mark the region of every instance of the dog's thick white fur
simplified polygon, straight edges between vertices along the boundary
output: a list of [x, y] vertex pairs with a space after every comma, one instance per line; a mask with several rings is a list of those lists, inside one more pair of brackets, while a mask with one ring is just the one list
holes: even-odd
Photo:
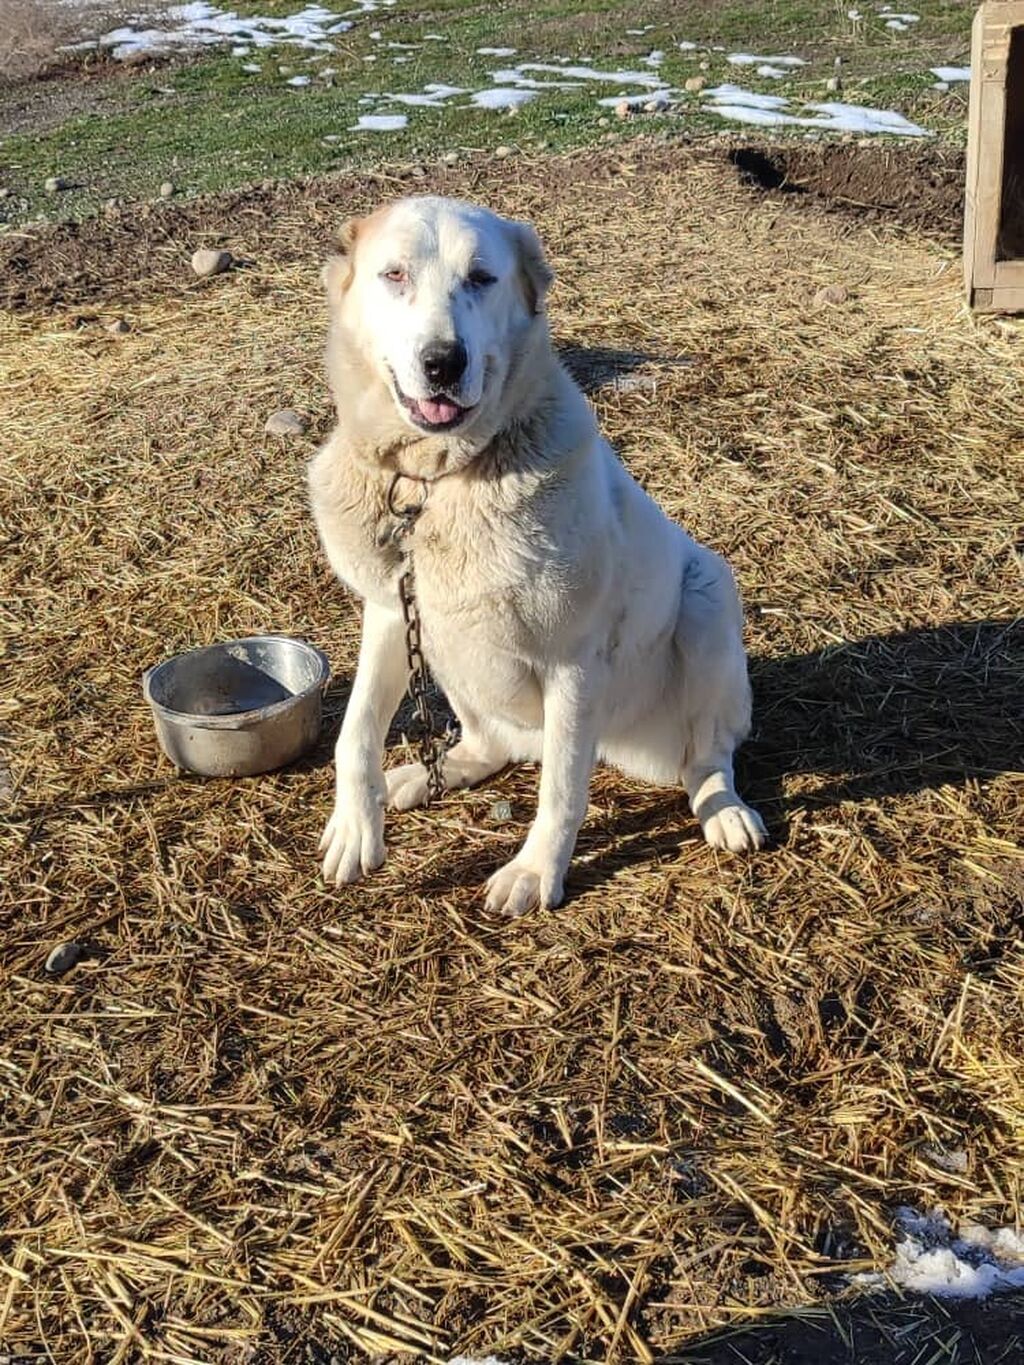
[[410, 537], [427, 660], [461, 722], [461, 737], [443, 763], [449, 789], [477, 784], [513, 761], [541, 761], [537, 812], [521, 851], [488, 881], [487, 908], [514, 914], [559, 904], [597, 758], [651, 783], [682, 784], [710, 845], [742, 854], [765, 840], [763, 822], [735, 793], [731, 756], [749, 728], [750, 704], [740, 605], [729, 566], [671, 522], [630, 477], [596, 427], [591, 407], [553, 354], [543, 305], [550, 275], [533, 229], [456, 200], [426, 197], [401, 200], [347, 226], [324, 273], [332, 316], [327, 362], [339, 423], [310, 466], [309, 487], [322, 542], [338, 576], [366, 602], [358, 667], [336, 750], [336, 802], [320, 846], [328, 883], [350, 883], [384, 862], [384, 804], [404, 811], [424, 802], [427, 781], [420, 764], [381, 768], [386, 732], [409, 679], [398, 593], [399, 558], [387, 493], [397, 471], [400, 503], [426, 503]]

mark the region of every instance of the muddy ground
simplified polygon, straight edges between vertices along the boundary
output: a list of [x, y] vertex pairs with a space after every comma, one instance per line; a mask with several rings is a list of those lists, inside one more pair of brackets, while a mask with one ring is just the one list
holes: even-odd
[[[281, 184], [270, 182], [238, 192], [179, 203], [134, 205], [86, 222], [26, 228], [0, 239], [0, 307], [15, 311], [43, 308], [90, 310], [156, 293], [175, 293], [197, 288], [187, 264], [197, 246], [226, 245], [241, 259], [266, 260], [269, 247], [276, 263], [323, 256], [340, 221], [397, 194], [429, 191], [484, 199], [522, 178], [524, 160], [529, 162], [530, 195], [541, 203], [546, 197], [579, 194], [595, 184], [619, 182], [621, 199], [628, 204], [635, 181], [626, 156], [606, 150], [555, 158], [484, 159], [467, 165], [416, 165]], [[753, 196], [770, 195], [789, 211], [835, 214], [914, 229], [953, 246], [961, 232], [963, 205], [963, 157], [947, 148], [861, 147], [850, 144], [774, 146], [724, 139], [706, 150], [653, 141], [639, 145], [647, 170], [667, 169], [682, 155], [728, 161]], [[282, 243], [281, 217], [292, 223], [292, 234]]]

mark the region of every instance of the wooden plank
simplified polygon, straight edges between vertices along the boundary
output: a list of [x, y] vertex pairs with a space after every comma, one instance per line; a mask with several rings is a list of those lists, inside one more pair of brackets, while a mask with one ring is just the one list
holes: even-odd
[[[981, 81], [972, 80], [969, 89], [969, 115], [966, 169], [963, 264], [965, 289], [970, 297], [975, 286], [977, 239], [976, 205], [979, 156]], [[972, 71], [976, 72], [980, 69], [984, 20], [984, 8], [980, 7], [975, 15], [972, 26], [971, 57]]]
[[[1009, 73], [1009, 60], [1014, 29], [1024, 30], [1024, 0], [985, 0], [976, 13], [972, 29], [972, 77], [970, 95], [964, 233], [964, 275], [966, 292], [973, 308], [1015, 310], [1020, 307], [1019, 297], [1024, 291], [1024, 260], [999, 261], [1005, 152], [1008, 134], [1007, 80], [1019, 81], [1019, 72]], [[1012, 107], [1016, 112], [1021, 96], [1014, 89]]]
[[1006, 289], [1019, 289], [1024, 288], [1024, 260], [1014, 259], [995, 262], [993, 287], [997, 290]]
[[1005, 288], [1007, 289], [977, 290], [972, 302], [976, 312], [1024, 313], [1024, 288]]
[[1006, 62], [995, 64], [989, 55], [982, 58], [979, 100], [978, 158], [975, 209], [975, 262], [974, 283], [984, 288], [994, 284], [994, 268], [997, 252], [1003, 172], [1006, 101], [1005, 86]]

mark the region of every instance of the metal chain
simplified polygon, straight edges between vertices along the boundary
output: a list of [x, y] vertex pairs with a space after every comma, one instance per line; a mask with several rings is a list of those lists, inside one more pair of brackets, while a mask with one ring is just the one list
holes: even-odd
[[404, 477], [399, 471], [394, 477], [388, 491], [388, 508], [398, 520], [390, 536], [402, 555], [403, 569], [398, 585], [406, 636], [406, 649], [409, 678], [408, 693], [413, 703], [414, 714], [408, 737], [415, 746], [427, 778], [426, 805], [440, 798], [446, 790], [443, 763], [450, 741], [447, 731], [440, 727], [433, 713], [429, 698], [430, 676], [422, 649], [421, 622], [416, 596], [413, 560], [408, 538], [425, 506], [429, 490], [427, 482], [422, 483], [423, 496], [418, 506], [396, 507], [396, 491], [399, 480]]

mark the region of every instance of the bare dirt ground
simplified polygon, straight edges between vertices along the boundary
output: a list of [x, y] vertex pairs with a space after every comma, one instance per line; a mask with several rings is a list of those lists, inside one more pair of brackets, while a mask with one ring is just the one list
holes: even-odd
[[[326, 251], [337, 224], [346, 214], [364, 212], [384, 196], [404, 192], [472, 193], [483, 182], [507, 192], [521, 176], [520, 162], [462, 168], [443, 165], [393, 167], [377, 175], [361, 173], [249, 188], [236, 193], [176, 203], [132, 205], [98, 220], [26, 228], [0, 240], [0, 305], [8, 309], [94, 306], [160, 292], [185, 292], [195, 287], [186, 264], [195, 244], [229, 243], [256, 258], [292, 263]], [[915, 229], [943, 244], [955, 244], [962, 228], [963, 158], [958, 151], [937, 147], [905, 148], [753, 144], [742, 138], [721, 138], [715, 147], [686, 154], [716, 164], [724, 161], [741, 184], [785, 202], [787, 212], [809, 211]], [[632, 176], [624, 176], [623, 166], [641, 164], [652, 176], [674, 166], [680, 147], [639, 140], [628, 153], [586, 152], [545, 162], [543, 188], [552, 195], [585, 193], [596, 182], [617, 201], [630, 201]]]
[[[757, 719], [741, 778], [772, 829], [774, 848], [747, 864], [705, 848], [680, 796], [597, 774], [564, 909], [508, 925], [482, 914], [480, 885], [523, 837], [537, 776], [523, 768], [428, 811], [389, 819], [389, 863], [366, 885], [327, 892], [316, 881], [315, 844], [331, 798], [330, 734], [297, 768], [248, 782], [205, 782], [173, 774], [160, 758], [140, 693], [141, 670], [180, 648], [251, 631], [286, 630], [317, 641], [337, 670], [327, 709], [336, 728], [355, 661], [359, 613], [323, 564], [304, 500], [302, 467], [328, 423], [318, 258], [339, 218], [407, 185], [397, 176], [256, 193], [3, 242], [7, 315], [0, 324], [3, 650], [0, 916], [4, 981], [0, 1343], [35, 1360], [314, 1361], [495, 1354], [505, 1359], [889, 1365], [1014, 1361], [1024, 1352], [1023, 1312], [1013, 1298], [962, 1307], [849, 1295], [846, 1273], [892, 1261], [892, 1210], [902, 1203], [1019, 1227], [1024, 1136], [1024, 879], [1021, 871], [1020, 344], [1012, 325], [970, 319], [961, 303], [953, 195], [922, 229], [856, 191], [829, 212], [805, 167], [790, 165], [771, 191], [745, 183], [730, 160], [640, 146], [612, 154], [454, 168], [435, 182], [537, 222], [560, 275], [551, 307], [555, 334], [629, 466], [675, 516], [732, 559], [747, 603]], [[216, 241], [232, 247], [243, 266], [203, 285], [187, 282], [188, 252]], [[284, 445], [262, 434], [266, 413], [286, 404], [312, 415], [310, 439]], [[47, 976], [43, 962], [61, 940], [86, 949], [66, 977]], [[814, 303], [827, 283], [847, 290], [841, 305]]]

